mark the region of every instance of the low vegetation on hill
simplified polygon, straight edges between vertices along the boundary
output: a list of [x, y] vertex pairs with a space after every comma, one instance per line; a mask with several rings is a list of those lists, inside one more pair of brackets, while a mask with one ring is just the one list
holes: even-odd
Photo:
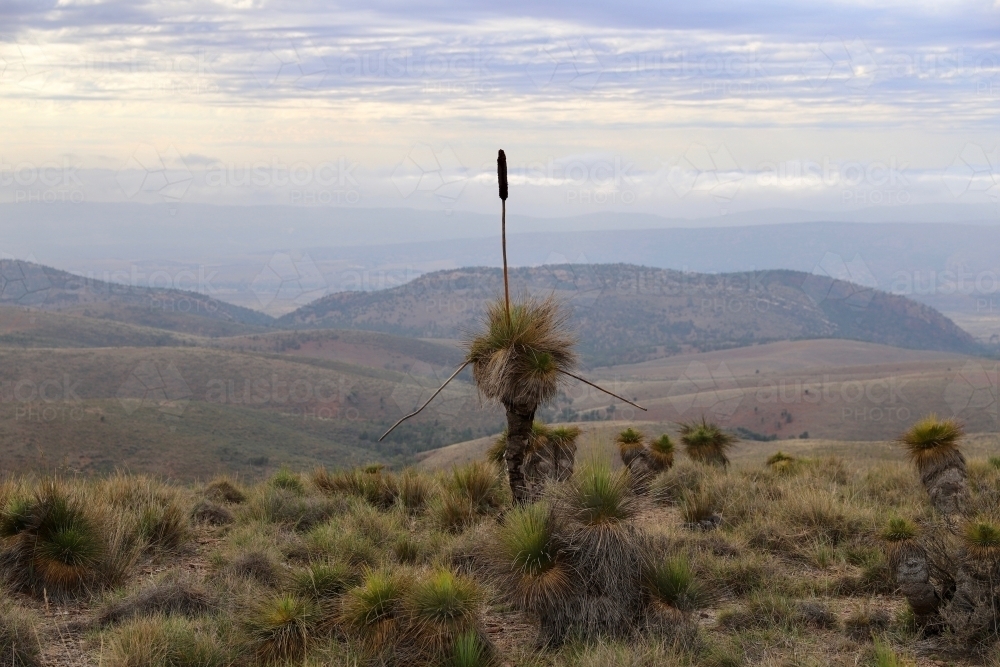
[[[916, 425], [900, 442], [916, 462], [855, 466], [850, 459], [796, 457], [776, 452], [765, 464], [725, 463], [725, 444], [700, 422], [674, 442], [635, 430], [621, 435], [618, 447], [633, 466], [616, 468], [609, 459], [579, 460], [570, 478], [549, 485], [537, 500], [514, 506], [504, 476], [495, 464], [481, 460], [443, 473], [392, 472], [377, 465], [349, 470], [298, 472], [284, 468], [258, 484], [223, 476], [194, 486], [172, 486], [144, 476], [117, 474], [94, 479], [11, 477], [0, 483], [0, 569], [5, 595], [0, 611], [0, 657], [13, 665], [86, 664], [116, 667], [259, 665], [709, 665], [1000, 665], [996, 648], [997, 614], [957, 619], [952, 612], [992, 608], [960, 596], [973, 589], [995, 601], [993, 584], [970, 585], [969, 568], [995, 574], [1000, 551], [996, 514], [1000, 460], [964, 460], [959, 429], [934, 421]], [[901, 564], [930, 558], [930, 607], [920, 607], [920, 589]]]
[[[511, 269], [511, 281], [542, 297], [554, 294], [572, 307], [574, 327], [579, 331], [579, 353], [587, 366], [628, 363], [690, 351], [708, 351], [792, 339], [847, 338], [908, 348], [966, 352], [979, 350], [973, 338], [937, 311], [909, 299], [840, 281], [795, 271], [769, 271], [713, 275], [688, 273], [622, 264], [548, 266]], [[374, 292], [332, 294], [278, 319], [278, 326], [352, 328], [382, 331], [399, 335], [439, 338], [459, 338], [474, 326], [487, 303], [504, 290], [500, 269], [466, 268], [428, 274], [400, 287]]]

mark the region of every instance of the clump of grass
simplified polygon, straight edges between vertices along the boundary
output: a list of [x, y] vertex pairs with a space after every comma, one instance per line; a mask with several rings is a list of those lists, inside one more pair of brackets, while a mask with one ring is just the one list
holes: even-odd
[[743, 605], [725, 610], [718, 617], [719, 625], [729, 630], [738, 631], [771, 627], [777, 627], [787, 630], [793, 629], [802, 623], [802, 617], [798, 614], [795, 606], [789, 598], [778, 594], [759, 592], [751, 595]]
[[672, 505], [678, 503], [682, 500], [685, 491], [694, 491], [700, 488], [712, 471], [709, 467], [700, 463], [685, 461], [681, 462], [656, 476], [650, 484], [650, 495], [655, 502], [664, 505]]
[[297, 495], [305, 495], [305, 486], [300, 476], [286, 467], [282, 467], [273, 475], [269, 481], [270, 486], [287, 491], [291, 492]]
[[891, 618], [885, 610], [873, 608], [867, 605], [862, 605], [854, 610], [845, 621], [844, 625], [846, 633], [852, 638], [859, 641], [870, 640], [876, 635], [886, 630], [889, 626]]
[[478, 518], [496, 513], [507, 501], [507, 490], [498, 469], [494, 465], [484, 462], [474, 462], [464, 466], [454, 468], [450, 477], [445, 481], [443, 493], [434, 505], [433, 512], [438, 524], [447, 530], [454, 532], [459, 531], [475, 522]]
[[207, 499], [202, 499], [192, 508], [191, 515], [192, 520], [197, 523], [215, 526], [220, 526], [232, 524], [236, 519], [232, 512], [225, 506], [221, 504]]
[[767, 467], [776, 473], [781, 474], [787, 474], [796, 470], [799, 462], [796, 458], [785, 453], [779, 450], [767, 459], [766, 463]]
[[228, 574], [244, 579], [254, 581], [264, 586], [271, 587], [276, 587], [281, 584], [284, 578], [282, 569], [271, 554], [266, 551], [254, 549], [238, 554], [233, 560], [223, 567], [223, 573]]
[[[365, 468], [330, 473], [324, 468], [320, 467], [313, 472], [312, 479], [314, 485], [327, 495], [342, 494], [362, 498], [371, 505], [384, 509], [390, 508], [396, 501], [400, 493], [399, 485], [396, 477], [389, 473], [384, 473], [382, 465], [373, 465]], [[417, 499], [411, 496], [411, 500]]]
[[717, 513], [717, 501], [714, 494], [710, 488], [703, 486], [693, 491], [684, 490], [680, 502], [681, 515], [687, 527], [694, 528], [712, 528], [721, 523], [721, 518]]
[[0, 665], [7, 667], [38, 667], [42, 666], [40, 646], [40, 639], [36, 630], [36, 621], [31, 613], [20, 608], [5, 604], [0, 609]]
[[303, 495], [284, 489], [269, 485], [259, 490], [241, 510], [241, 516], [246, 520], [277, 524], [301, 532], [306, 532], [323, 523], [333, 516], [340, 513], [344, 507], [342, 499]]
[[174, 614], [193, 617], [203, 614], [216, 606], [216, 602], [212, 594], [190, 576], [176, 571], [171, 571], [159, 579], [144, 586], [118, 599], [111, 601], [102, 608], [97, 617], [98, 623], [103, 626], [120, 623], [128, 619], [159, 614]]
[[1000, 457], [996, 456], [989, 456], [988, 459], [988, 463], [992, 468], [1000, 470]]
[[178, 616], [156, 615], [131, 619], [108, 634], [103, 655], [103, 664], [109, 667], [176, 667], [180, 666], [223, 667], [232, 663], [225, 646], [211, 633], [201, 629], [191, 620]]
[[634, 517], [638, 508], [636, 498], [631, 492], [627, 470], [612, 471], [607, 463], [599, 461], [590, 461], [581, 467], [562, 492], [563, 500], [562, 506], [576, 522], [591, 527], [616, 525]]
[[874, 667], [905, 667], [907, 664], [899, 654], [885, 641], [877, 637], [874, 642], [873, 651]]
[[688, 422], [680, 424], [680, 439], [688, 456], [695, 461], [721, 466], [728, 466], [729, 462], [727, 452], [738, 440], [732, 435], [724, 431], [717, 425], [707, 421], [704, 417], [699, 421]]
[[344, 599], [342, 622], [358, 644], [363, 653], [373, 658], [390, 658], [396, 640], [405, 628], [406, 616], [405, 600], [412, 584], [410, 578], [397, 571], [381, 569], [367, 572], [361, 585], [348, 591]]
[[401, 476], [399, 480], [399, 500], [408, 511], [415, 512], [423, 510], [430, 501], [433, 494], [433, 487], [427, 478], [408, 469]]
[[148, 550], [175, 551], [188, 539], [190, 530], [187, 514], [183, 508], [176, 489], [167, 486], [148, 477], [117, 472], [97, 485], [98, 500], [106, 501], [119, 515], [118, 522], [128, 516], [133, 524], [136, 535], [145, 545]]
[[292, 589], [295, 594], [303, 598], [310, 599], [318, 603], [324, 603], [338, 599], [352, 587], [358, 584], [359, 577], [355, 573], [347, 564], [337, 561], [321, 561], [311, 563], [306, 567], [295, 572], [292, 577]]
[[670, 558], [662, 559], [647, 567], [644, 577], [644, 582], [647, 592], [654, 604], [662, 605], [683, 612], [691, 612], [704, 607], [712, 598], [707, 587], [696, 577], [687, 558], [681, 554]]
[[480, 592], [472, 580], [456, 575], [448, 570], [441, 569], [424, 578], [417, 579], [409, 592], [407, 603], [410, 619], [410, 632], [421, 657], [437, 662], [445, 658], [458, 637], [476, 628], [478, 607], [481, 600]]
[[9, 583], [18, 589], [54, 593], [71, 593], [78, 592], [95, 583], [100, 576], [102, 563], [107, 553], [102, 533], [95, 520], [85, 511], [81, 502], [71, 498], [61, 486], [54, 482], [46, 482], [31, 500], [19, 500], [9, 504], [0, 523], [5, 537], [1, 561], [5, 564], [3, 572]]
[[496, 555], [503, 583], [502, 587], [520, 608], [547, 616], [565, 605], [572, 589], [571, 571], [555, 532], [555, 520], [548, 505], [544, 503], [536, 503], [515, 508], [506, 515], [500, 530]]
[[821, 629], [832, 629], [837, 627], [838, 623], [837, 617], [830, 609], [826, 603], [819, 601], [806, 601], [798, 604], [797, 610], [797, 614], [799, 618], [805, 625]]
[[233, 504], [241, 504], [246, 501], [247, 497], [245, 492], [236, 481], [228, 477], [223, 476], [215, 479], [207, 485], [204, 491], [204, 495], [207, 499], [216, 503]]
[[488, 643], [484, 641], [480, 634], [472, 629], [459, 634], [453, 644], [450, 664], [454, 667], [489, 667], [493, 662], [491, 649]]
[[962, 536], [964, 545], [968, 554], [972, 559], [980, 561], [995, 561], [1000, 559], [1000, 528], [995, 523], [983, 518], [969, 520], [965, 525]]
[[306, 653], [317, 619], [317, 609], [310, 600], [291, 594], [285, 594], [263, 601], [254, 609], [245, 622], [245, 630], [256, 657], [263, 662], [286, 661], [298, 660]]

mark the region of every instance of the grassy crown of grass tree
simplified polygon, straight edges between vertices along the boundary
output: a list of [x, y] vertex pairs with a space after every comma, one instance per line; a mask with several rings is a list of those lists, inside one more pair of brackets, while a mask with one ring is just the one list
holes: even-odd
[[730, 463], [726, 452], [737, 442], [736, 437], [724, 431], [718, 425], [707, 421], [704, 417], [699, 421], [688, 422], [680, 424], [680, 439], [688, 455], [692, 460], [717, 465], [726, 466]]
[[996, 523], [980, 518], [967, 522], [962, 535], [964, 545], [970, 558], [980, 561], [995, 561], [1000, 559], [1000, 528]]
[[553, 297], [541, 300], [526, 296], [512, 302], [509, 318], [503, 301], [496, 300], [487, 304], [482, 331], [468, 341], [466, 360], [473, 366], [473, 377], [479, 391], [484, 398], [504, 405], [521, 404], [537, 406], [551, 400], [557, 393], [563, 372], [572, 371], [577, 362], [574, 350], [575, 340], [567, 329], [568, 314]]
[[447, 569], [441, 569], [415, 582], [408, 596], [407, 603], [410, 619], [409, 633], [419, 657], [430, 662], [440, 662], [448, 653], [457, 638], [467, 631], [475, 629], [481, 597], [477, 586], [469, 579], [456, 575]]
[[906, 448], [911, 459], [921, 473], [942, 463], [961, 455], [958, 449], [958, 442], [964, 435], [964, 430], [958, 422], [952, 419], [941, 420], [932, 414], [917, 422], [899, 438], [899, 442]]
[[661, 472], [672, 467], [674, 460], [675, 446], [673, 441], [668, 434], [664, 434], [649, 443], [650, 462], [655, 472]]
[[540, 502], [517, 507], [507, 514], [499, 531], [498, 548], [496, 554], [503, 588], [516, 604], [523, 609], [544, 615], [549, 614], [567, 604], [566, 600], [572, 589], [571, 571], [561, 550], [560, 542], [555, 533], [555, 520], [548, 504]]
[[965, 459], [958, 447], [959, 440], [964, 436], [964, 428], [954, 419], [942, 420], [932, 414], [920, 420], [898, 438], [898, 442], [905, 448], [916, 467], [933, 506], [942, 514], [953, 515], [962, 512], [968, 497], [968, 475]]

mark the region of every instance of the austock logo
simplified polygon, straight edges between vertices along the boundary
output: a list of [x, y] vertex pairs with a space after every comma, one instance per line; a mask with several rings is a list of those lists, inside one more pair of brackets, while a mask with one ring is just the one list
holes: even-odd
[[29, 263], [13, 260], [4, 260], [0, 257], [0, 302], [11, 302], [24, 306], [31, 306], [38, 305], [45, 301], [52, 285], [45, 271], [39, 266]]
[[715, 150], [698, 143], [690, 145], [682, 156], [661, 162], [661, 166], [656, 179], [661, 183], [666, 183], [678, 198], [683, 198], [693, 193], [705, 193], [713, 199], [723, 212], [729, 207], [741, 188], [745, 175], [744, 170], [740, 168], [725, 144], [720, 144]]
[[995, 426], [1000, 425], [1000, 413], [998, 413], [998, 371], [1000, 371], [1000, 364], [987, 365], [970, 359], [952, 378], [945, 390], [945, 400], [955, 417], [970, 418], [978, 414], [987, 416]]
[[846, 262], [839, 254], [827, 252], [803, 282], [802, 289], [817, 305], [827, 302], [839, 302], [857, 310], [863, 310], [870, 304], [878, 287], [877, 281], [867, 265], [857, 253], [850, 262]]
[[179, 417], [184, 411], [192, 397], [192, 392], [177, 368], [173, 363], [159, 364], [151, 360], [145, 360], [135, 367], [118, 390], [117, 398], [128, 416], [141, 409], [155, 409], [164, 414]]
[[[416, 362], [409, 368], [404, 379], [395, 386], [391, 394], [391, 400], [399, 409], [401, 414], [409, 414], [424, 404], [455, 370], [450, 367], [434, 367], [425, 362]], [[456, 417], [468, 409], [471, 401], [471, 391], [465, 384], [453, 382], [429, 404], [427, 409], [445, 417]]]
[[308, 254], [293, 255], [279, 252], [274, 254], [262, 270], [255, 276], [250, 286], [262, 308], [284, 304], [293, 307], [303, 306], [325, 295], [328, 290], [327, 282], [317, 266]]
[[745, 392], [739, 385], [735, 376], [724, 362], [720, 362], [713, 370], [704, 362], [692, 361], [681, 376], [672, 384], [668, 392], [668, 399], [680, 416], [690, 413], [709, 415], [716, 421], [724, 422], [733, 416], [744, 398]]
[[141, 194], [175, 202], [183, 199], [193, 181], [193, 174], [184, 162], [176, 148], [169, 146], [162, 152], [149, 145], [138, 145], [116, 175], [116, 181], [127, 199], [133, 199]]
[[401, 196], [406, 200], [418, 192], [430, 192], [441, 204], [450, 209], [461, 196], [469, 179], [469, 173], [449, 145], [438, 151], [425, 144], [416, 144], [392, 173], [391, 179]]

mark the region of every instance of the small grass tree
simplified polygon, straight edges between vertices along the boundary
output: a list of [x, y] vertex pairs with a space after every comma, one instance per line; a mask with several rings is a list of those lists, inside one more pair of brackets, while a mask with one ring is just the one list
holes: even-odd
[[567, 378], [573, 378], [645, 412], [644, 408], [573, 373], [576, 364], [575, 341], [568, 328], [569, 313], [553, 297], [538, 299], [525, 295], [511, 302], [506, 253], [505, 213], [508, 190], [506, 157], [501, 149], [497, 159], [499, 192], [502, 203], [502, 229], [504, 296], [487, 304], [481, 329], [467, 341], [465, 361], [420, 408], [398, 420], [379, 440], [383, 439], [402, 422], [419, 413], [467, 366], [472, 366], [473, 379], [481, 396], [504, 407], [507, 418], [506, 443], [504, 457], [512, 495], [516, 503], [528, 502], [532, 495], [525, 477], [524, 464], [531, 445], [535, 414], [539, 406], [555, 397], [561, 382]]
[[954, 420], [941, 420], [932, 414], [916, 423], [899, 438], [899, 442], [906, 448], [919, 473], [921, 481], [926, 490], [935, 509], [945, 515], [954, 515], [961, 512], [968, 498], [968, 485], [966, 461], [958, 447], [958, 442], [964, 435], [964, 429]]
[[692, 460], [724, 467], [728, 466], [729, 462], [727, 452], [737, 441], [736, 437], [724, 431], [717, 424], [707, 421], [703, 416], [700, 421], [685, 422], [680, 425], [680, 439], [688, 455]]

